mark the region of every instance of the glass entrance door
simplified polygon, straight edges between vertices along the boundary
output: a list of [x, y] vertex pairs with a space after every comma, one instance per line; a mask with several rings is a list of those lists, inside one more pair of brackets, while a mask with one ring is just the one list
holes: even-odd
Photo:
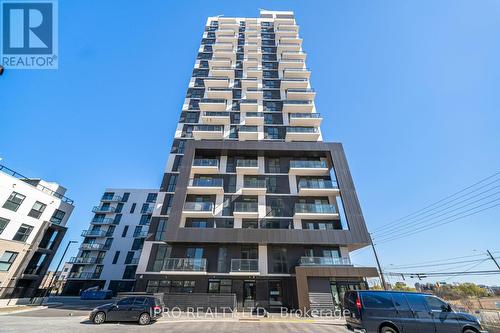
[[243, 307], [246, 308], [251, 308], [255, 306], [256, 290], [256, 286], [255, 281], [244, 281], [243, 290]]

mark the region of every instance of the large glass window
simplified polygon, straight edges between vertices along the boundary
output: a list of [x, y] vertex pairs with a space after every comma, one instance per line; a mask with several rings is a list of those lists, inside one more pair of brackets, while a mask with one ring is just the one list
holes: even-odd
[[0, 271], [8, 271], [15, 260], [18, 254], [17, 252], [7, 251], [5, 251], [0, 258]]
[[61, 210], [57, 209], [56, 209], [53, 214], [51, 218], [50, 217], [50, 222], [54, 223], [55, 224], [60, 224], [62, 221], [65, 215], [65, 212]]
[[287, 262], [287, 253], [286, 248], [273, 248], [272, 251], [272, 267], [273, 273], [288, 273]]
[[159, 241], [164, 239], [167, 226], [167, 219], [161, 218], [160, 220], [159, 218], [157, 229], [155, 235], [155, 240], [158, 241]]
[[158, 272], [162, 270], [163, 270], [165, 259], [169, 258], [171, 253], [171, 247], [166, 245], [159, 245], [156, 253], [155, 260], [153, 264], [153, 271]]
[[25, 196], [21, 194], [16, 192], [12, 192], [11, 194], [5, 203], [4, 202], [3, 208], [5, 208], [16, 212], [24, 200]]
[[22, 224], [16, 233], [13, 238], [13, 240], [17, 241], [21, 241], [23, 242], [27, 240], [33, 229], [33, 226], [28, 225], [26, 224]]
[[4, 231], [10, 221], [9, 219], [1, 218], [0, 216], [0, 234]]

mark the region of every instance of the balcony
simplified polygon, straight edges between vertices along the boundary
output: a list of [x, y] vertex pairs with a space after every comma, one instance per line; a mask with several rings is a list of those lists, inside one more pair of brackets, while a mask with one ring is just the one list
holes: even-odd
[[294, 69], [290, 68], [292, 69], [286, 69], [283, 76], [287, 78], [295, 78], [310, 79], [310, 76], [311, 72], [307, 69]]
[[215, 51], [229, 51], [233, 52], [234, 48], [234, 44], [233, 43], [223, 42], [217, 42], [213, 44], [212, 45], [212, 50]]
[[301, 38], [293, 37], [283, 37], [279, 39], [279, 44], [293, 44], [301, 46], [303, 41]]
[[102, 230], [83, 230], [81, 234], [82, 237], [106, 237], [106, 231]]
[[210, 69], [209, 75], [215, 77], [227, 77], [233, 79], [234, 79], [235, 72], [234, 68], [230, 67], [212, 67], [214, 68]]
[[233, 95], [233, 90], [230, 88], [208, 88], [206, 92], [207, 98], [212, 99], [231, 99]]
[[335, 205], [329, 204], [300, 203], [295, 203], [295, 211], [294, 218], [305, 219], [338, 219], [339, 215], [336, 209]]
[[207, 259], [203, 258], [169, 258], [164, 260], [164, 265], [162, 271], [174, 273], [175, 272], [183, 272], [185, 275], [187, 272], [196, 273], [206, 273], [207, 267]]
[[212, 202], [185, 202], [183, 210], [183, 215], [186, 217], [213, 217], [214, 215], [214, 203]]
[[192, 161], [194, 162], [193, 163], [191, 169], [192, 173], [199, 174], [217, 174], [219, 171], [219, 163], [218, 159], [205, 159], [197, 158]]
[[234, 217], [247, 218], [257, 218], [259, 217], [258, 204], [257, 202], [235, 202], [234, 205], [233, 213]]
[[217, 37], [222, 36], [231, 35], [231, 34], [236, 37], [234, 30], [229, 30], [231, 29], [225, 30], [223, 30], [219, 29], [215, 31], [216, 38]]
[[246, 126], [247, 125], [264, 125], [264, 113], [262, 112], [246, 112], [244, 120]]
[[295, 19], [291, 18], [277, 18], [274, 20], [274, 24], [275, 28], [279, 28], [277, 29], [284, 27], [295, 26]]
[[258, 88], [258, 79], [256, 78], [244, 78], [240, 80], [242, 81], [241, 82], [242, 88], [246, 89], [253, 88]]
[[233, 34], [227, 34], [225, 35], [221, 35], [217, 36], [215, 45], [216, 44], [231, 44], [233, 48], [237, 45], [237, 37]]
[[325, 257], [301, 257], [299, 261], [299, 265], [302, 266], [352, 266], [352, 264], [349, 258], [345, 258]]
[[263, 91], [264, 90], [252, 87], [251, 87], [246, 90], [246, 95], [244, 96], [248, 99], [263, 99]]
[[309, 84], [309, 80], [305, 78], [293, 78], [285, 77], [281, 79], [281, 88], [283, 89], [298, 88], [303, 89], [307, 88]]
[[98, 225], [108, 225], [119, 224], [112, 218], [94, 218], [91, 220], [91, 224]]
[[219, 23], [219, 29], [229, 31], [229, 30], [235, 32], [235, 33], [239, 31], [239, 24], [235, 22], [236, 23]]
[[236, 161], [236, 170], [237, 174], [258, 174], [259, 172], [258, 160], [256, 159], [240, 159]]
[[312, 101], [304, 100], [287, 100], [283, 101], [283, 112], [292, 113], [301, 113], [312, 112], [314, 107], [314, 103]]
[[199, 103], [199, 107], [201, 111], [225, 111], [227, 106], [227, 101], [224, 99], [205, 98], [201, 98]]
[[289, 59], [302, 60], [303, 62], [306, 60], [307, 54], [304, 52], [298, 51], [300, 52], [283, 52], [281, 55], [281, 60], [291, 60]]
[[258, 60], [258, 61], [262, 61], [262, 52], [259, 48], [258, 50], [250, 50], [247, 52], [246, 53], [246, 57], [250, 58], [254, 58]]
[[328, 196], [339, 195], [339, 190], [337, 184], [329, 180], [317, 179], [313, 180], [309, 179], [300, 179], [298, 186], [298, 192], [299, 196]]
[[101, 264], [103, 260], [103, 258], [91, 257], [71, 257], [69, 261], [67, 262], [74, 264], [84, 265], [88, 265]]
[[231, 59], [232, 62], [235, 62], [236, 58], [236, 53], [232, 50], [216, 50], [214, 51], [213, 52], [213, 57], [220, 58], [226, 58]]
[[224, 126], [218, 125], [195, 125], [192, 132], [194, 140], [199, 140], [206, 139], [209, 140], [222, 140], [224, 135]]
[[247, 33], [245, 37], [245, 41], [251, 44], [255, 44], [259, 46], [261, 46], [261, 35], [257, 33], [257, 30], [254, 34], [248, 33]]
[[[222, 29], [224, 29], [221, 27], [228, 24], [233, 25], [237, 24], [238, 20], [237, 22], [236, 18], [226, 17], [219, 17], [218, 21], [219, 23], [219, 28]], [[238, 26], [239, 28], [239, 25]]]
[[286, 89], [287, 99], [294, 100], [304, 100], [311, 101], [315, 99], [316, 93], [314, 89], [308, 88], [292, 88], [290, 89]]
[[304, 68], [304, 64], [303, 60], [297, 59], [283, 59], [283, 56], [282, 58], [279, 62], [278, 66], [278, 70], [281, 71], [289, 69], [300, 69]]
[[208, 61], [209, 63], [209, 68], [212, 69], [215, 67], [231, 67], [232, 60], [229, 58], [213, 58]]
[[289, 173], [291, 174], [303, 176], [326, 176], [330, 173], [328, 165], [326, 160], [316, 160], [312, 161], [304, 160], [290, 160], [290, 166]]
[[259, 64], [259, 60], [256, 58], [250, 58], [250, 57], [248, 58], [243, 60], [243, 69], [246, 70], [249, 68], [253, 68], [258, 66]]
[[82, 250], [91, 250], [89, 251], [96, 250], [107, 250], [109, 247], [104, 244], [94, 243], [82, 243], [79, 249]]
[[68, 275], [68, 279], [79, 279], [86, 280], [99, 279], [100, 277], [100, 273], [88, 272], [73, 272]]
[[223, 183], [223, 179], [217, 178], [192, 178], [189, 182], [187, 189], [187, 194], [223, 194], [224, 192]]
[[294, 141], [318, 141], [320, 137], [320, 132], [318, 128], [314, 127], [287, 127], [287, 133], [286, 131], [285, 141], [289, 142]]
[[291, 43], [280, 42], [277, 46], [277, 54], [280, 55], [284, 52], [299, 52], [301, 49], [301, 44]]
[[203, 80], [206, 88], [225, 88], [229, 87], [229, 82], [230, 82], [228, 77], [208, 77]]
[[289, 117], [289, 124], [292, 126], [304, 126], [319, 127], [323, 119], [319, 113], [291, 113]]
[[105, 214], [111, 214], [115, 213], [116, 209], [116, 207], [106, 206], [95, 206], [94, 208], [93, 206], [92, 212], [96, 213]]
[[203, 124], [212, 125], [229, 125], [230, 123], [230, 113], [226, 111], [206, 111], [201, 114], [201, 120]]
[[258, 43], [253, 43], [245, 42], [244, 46], [243, 44], [244, 51], [245, 53], [254, 52], [259, 52], [260, 50], [260, 44]]
[[101, 199], [102, 202], [120, 202], [122, 199], [122, 197], [117, 195], [103, 195]]
[[259, 273], [259, 268], [258, 259], [231, 259], [231, 264], [230, 273], [233, 274], [242, 274], [247, 275], [250, 273], [253, 275], [258, 275]]
[[249, 78], [253, 78], [262, 79], [263, 71], [262, 73], [262, 68], [258, 67], [250, 67], [252, 68], [248, 68], [246, 72], [246, 76]]
[[298, 26], [281, 26], [280, 28], [276, 29], [275, 28], [275, 32], [276, 38], [288, 37], [292, 37], [294, 38], [298, 36]]
[[264, 195], [267, 191], [266, 183], [265, 179], [244, 179], [244, 181], [243, 186], [241, 190], [242, 194], [247, 195]]
[[293, 31], [298, 32], [299, 28], [300, 27], [296, 25], [294, 20], [293, 19], [289, 19], [292, 21], [284, 22], [278, 22], [277, 24], [275, 20], [275, 32], [277, 33], [281, 31]]
[[136, 238], [146, 238], [148, 235], [148, 231], [136, 231], [138, 232], [134, 232], [133, 237]]
[[259, 138], [259, 133], [258, 126], [242, 125], [238, 127], [238, 137], [239, 141], [258, 140]]
[[256, 99], [242, 99], [240, 102], [240, 110], [243, 111], [258, 111], [258, 100]]

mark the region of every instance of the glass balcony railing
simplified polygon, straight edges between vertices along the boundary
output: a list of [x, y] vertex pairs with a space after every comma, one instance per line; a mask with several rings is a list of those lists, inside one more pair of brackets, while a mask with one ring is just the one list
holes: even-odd
[[338, 185], [330, 180], [311, 180], [301, 179], [298, 185], [299, 189], [303, 188], [308, 189], [336, 189]]
[[103, 259], [104, 258], [90, 257], [71, 257], [69, 261], [67, 262], [74, 264], [98, 264], [102, 263]]
[[310, 133], [312, 134], [319, 133], [319, 132], [318, 128], [314, 127], [287, 127], [287, 133]]
[[114, 213], [116, 209], [115, 207], [107, 206], [95, 206], [94, 208], [93, 206], [92, 212], [113, 213]]
[[287, 100], [283, 101], [284, 104], [295, 105], [308, 105], [313, 104], [313, 102], [308, 100]]
[[185, 202], [184, 206], [184, 210], [187, 211], [206, 212], [212, 212], [214, 208], [214, 203], [210, 202]]
[[122, 197], [117, 195], [103, 195], [101, 199], [101, 201], [118, 202], [122, 200]]
[[100, 275], [100, 273], [90, 272], [73, 272], [69, 274], [68, 278], [81, 279], [99, 279]]
[[164, 265], [162, 271], [197, 271], [201, 272], [206, 271], [207, 265], [207, 260], [204, 258], [169, 258], [164, 260]]
[[230, 116], [230, 112], [226, 111], [205, 111], [204, 113], [203, 111], [203, 116], [212, 117], [228, 117]]
[[303, 63], [304, 61], [300, 59], [287, 59], [281, 58], [280, 62], [298, 63]]
[[245, 179], [244, 182], [244, 188], [266, 188], [266, 183], [265, 179], [248, 179], [250, 180]]
[[223, 179], [219, 178], [194, 178], [190, 180], [189, 185], [189, 186], [198, 187], [222, 187], [223, 185]]
[[295, 213], [302, 213], [323, 214], [335, 214], [336, 210], [335, 205], [329, 204], [324, 204], [304, 203], [296, 203], [295, 206]]
[[238, 132], [258, 132], [258, 128], [257, 126], [245, 125], [241, 125], [243, 126], [239, 126], [238, 130], [240, 131]]
[[242, 99], [241, 101], [240, 99], [240, 104], [257, 104], [258, 100], [257, 102], [257, 99]]
[[193, 129], [193, 131], [210, 132], [222, 132], [224, 127], [225, 126], [219, 125], [195, 125]]
[[227, 81], [230, 79], [227, 77], [207, 77], [203, 80], [216, 80]]
[[218, 167], [218, 159], [194, 159], [193, 162], [193, 166], [208, 167]]
[[83, 230], [81, 234], [82, 237], [105, 237], [106, 235], [106, 231], [102, 230]]
[[236, 167], [258, 167], [258, 160], [250, 159], [241, 159], [236, 161]]
[[290, 168], [328, 168], [328, 166], [326, 160], [291, 160], [290, 163]]
[[95, 243], [82, 243], [80, 247], [81, 250], [102, 250], [106, 249], [107, 246], [105, 244]]
[[305, 119], [303, 118], [312, 119], [317, 119], [321, 118], [321, 114], [319, 113], [292, 113], [291, 115], [290, 113], [290, 118], [296, 118]]
[[205, 98], [202, 98], [201, 100], [200, 98], [200, 103], [205, 103], [222, 104], [226, 104], [226, 100], [224, 99]]
[[258, 259], [232, 259], [231, 262], [231, 272], [258, 272], [259, 270], [258, 263]]
[[302, 266], [345, 266], [352, 265], [349, 258], [345, 258], [325, 257], [301, 257], [299, 261], [299, 265]]
[[119, 224], [114, 222], [116, 221], [112, 218], [93, 218], [91, 221], [92, 224], [106, 225], [109, 224]]
[[148, 231], [136, 231], [138, 232], [134, 232], [133, 237], [136, 238], [146, 238], [148, 234]]
[[264, 117], [264, 113], [262, 112], [246, 112], [246, 117]]
[[306, 82], [309, 80], [305, 78], [288, 78], [284, 77], [281, 81], [288, 82], [286, 81], [293, 82]]
[[234, 212], [258, 212], [258, 203], [256, 202], [235, 202], [234, 205]]
[[287, 93], [291, 92], [308, 93], [310, 92], [313, 93], [315, 92], [315, 90], [311, 88], [306, 88], [302, 89], [298, 88], [289, 88], [291, 89], [286, 89]]

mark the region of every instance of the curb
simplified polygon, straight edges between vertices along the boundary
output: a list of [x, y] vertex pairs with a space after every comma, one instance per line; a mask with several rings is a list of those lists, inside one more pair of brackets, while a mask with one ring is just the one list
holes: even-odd
[[48, 308], [47, 306], [37, 306], [32, 308], [26, 309], [22, 309], [18, 310], [12, 309], [14, 310], [6, 312], [2, 312], [1, 311], [0, 316], [3, 316], [13, 314], [28, 312], [33, 311], [40, 310]]

